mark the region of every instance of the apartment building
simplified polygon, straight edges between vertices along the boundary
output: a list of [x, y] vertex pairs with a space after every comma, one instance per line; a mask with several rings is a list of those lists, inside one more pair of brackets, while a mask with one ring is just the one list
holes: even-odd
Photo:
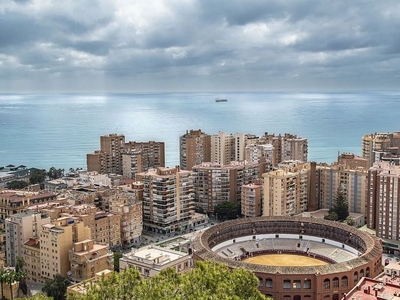
[[49, 192], [45, 191], [35, 192], [22, 191], [12, 190], [0, 190], [0, 218], [5, 219], [14, 214], [20, 213], [25, 211], [26, 207], [32, 205], [44, 203], [54, 200], [56, 198], [56, 194]]
[[112, 247], [121, 244], [121, 216], [116, 213], [102, 211], [92, 204], [66, 205], [55, 202], [44, 205], [30, 207], [29, 210], [39, 211], [50, 216], [51, 221], [55, 220], [61, 217], [68, 217], [84, 223], [91, 231], [91, 236], [90, 238], [96, 242], [105, 243]]
[[345, 165], [350, 169], [356, 170], [357, 169], [369, 169], [370, 165], [368, 159], [349, 153], [342, 153], [338, 158], [337, 164], [341, 165]]
[[280, 162], [288, 160], [297, 160], [303, 162], [308, 162], [308, 141], [306, 138], [302, 138], [292, 134], [286, 133], [283, 135], [280, 134], [276, 136], [275, 134], [268, 134], [267, 131], [264, 135], [259, 138], [259, 144], [272, 144], [274, 153], [273, 156], [273, 167], [277, 166]]
[[333, 206], [338, 189], [341, 188], [343, 191], [348, 203], [349, 212], [355, 213], [366, 214], [367, 180], [368, 169], [358, 167], [354, 169], [347, 165], [338, 164], [326, 165], [320, 164], [317, 168], [318, 192], [317, 197], [320, 209], [328, 209]]
[[181, 170], [178, 166], [174, 168], [164, 168], [150, 169], [149, 171], [137, 174], [137, 180], [143, 182], [143, 223], [145, 229], [160, 232], [168, 233], [180, 230], [189, 226], [190, 220], [194, 213], [193, 200], [193, 183], [192, 172], [185, 170]]
[[203, 132], [199, 129], [200, 130], [193, 130], [187, 131], [184, 135], [180, 136], [180, 166], [181, 170], [191, 170], [194, 165], [198, 165], [202, 163], [211, 161], [211, 136]]
[[231, 149], [232, 147], [231, 154], [231, 161], [244, 161], [245, 159], [245, 152], [246, 142], [247, 138], [245, 134], [241, 133], [236, 133], [232, 135], [231, 144]]
[[68, 276], [71, 281], [75, 283], [90, 279], [90, 278], [95, 277], [97, 273], [107, 270], [114, 270], [114, 264], [113, 253], [108, 249], [108, 245], [104, 244], [97, 244], [92, 240], [88, 239], [79, 242], [73, 243], [73, 247], [69, 251], [70, 272], [68, 272]]
[[62, 217], [53, 221], [53, 223], [43, 224], [41, 227], [41, 231], [39, 236], [40, 250], [40, 263], [41, 276], [38, 280], [42, 282], [48, 279], [53, 279], [56, 274], [59, 274], [65, 277], [69, 276], [68, 272], [70, 269], [69, 252], [72, 248], [74, 243], [90, 239], [91, 233], [90, 228], [85, 226], [84, 223], [72, 218]]
[[245, 148], [245, 160], [249, 162], [265, 162], [267, 166], [267, 168], [266, 172], [270, 171], [272, 167], [272, 162], [275, 160], [274, 155], [274, 149], [272, 145], [270, 144], [248, 144]]
[[141, 155], [142, 171], [145, 172], [152, 168], [165, 167], [165, 146], [164, 142], [158, 142], [154, 141], [142, 142], [130, 141], [125, 145], [126, 153], [130, 153], [132, 151], [141, 151]]
[[399, 165], [400, 157], [400, 132], [394, 132], [392, 133], [376, 133], [364, 135], [362, 138], [362, 157], [368, 160], [370, 168], [374, 162], [384, 161], [393, 162], [397, 165]]
[[40, 252], [40, 247], [39, 236], [35, 237], [31, 237], [24, 243], [22, 247], [23, 251], [22, 257], [25, 263], [24, 268], [27, 278], [25, 279], [37, 282], [41, 275]]
[[87, 154], [87, 171], [97, 171], [98, 173], [117, 174], [122, 174], [122, 154], [125, 148], [125, 136], [116, 134], [108, 134], [100, 137], [100, 150], [90, 154]]
[[123, 175], [125, 170], [125, 176], [131, 176], [130, 179], [137, 172], [145, 171], [151, 168], [165, 165], [165, 147], [163, 142], [157, 142], [153, 141], [145, 142], [141, 142], [131, 141], [125, 144], [125, 135], [109, 134], [100, 137], [100, 150], [87, 154], [87, 170], [90, 172], [95, 171], [102, 174], [114, 174]]
[[119, 262], [119, 267], [120, 271], [130, 267], [135, 267], [144, 278], [154, 277], [162, 271], [168, 268], [173, 268], [179, 273], [181, 273], [190, 270], [193, 266], [193, 261], [190, 254], [156, 246], [149, 246], [141, 249], [133, 250], [129, 253], [123, 255]]
[[192, 168], [194, 181], [194, 197], [196, 207], [203, 209], [206, 212], [213, 212], [216, 205], [226, 201], [238, 202], [241, 198], [241, 189], [244, 184], [247, 184], [261, 177], [260, 169], [263, 168], [257, 163], [248, 163], [244, 161], [242, 162], [232, 162], [226, 165], [222, 165], [217, 163], [203, 163]]
[[226, 165], [230, 163], [232, 156], [232, 136], [229, 134], [222, 132], [217, 133], [219, 134], [215, 134], [211, 136], [211, 162], [216, 163], [223, 165]]
[[263, 187], [264, 199], [262, 213], [263, 211], [263, 216], [292, 216], [298, 214], [307, 210], [310, 196], [310, 176], [311, 164], [306, 163], [304, 164], [299, 164], [285, 169], [281, 169], [263, 174], [264, 183]]
[[122, 158], [123, 178], [125, 178], [134, 179], [137, 173], [143, 172], [142, 154], [142, 150], [132, 150], [130, 151], [122, 154]]
[[143, 190], [144, 186], [143, 183], [133, 183], [131, 192], [118, 192], [109, 198], [110, 206], [110, 212], [120, 216], [121, 223], [120, 226], [120, 232], [121, 240], [122, 244], [128, 244], [137, 242], [141, 240], [143, 228]]
[[42, 225], [50, 222], [50, 219], [47, 215], [30, 211], [26, 211], [26, 212], [14, 214], [9, 217], [5, 220], [6, 244], [6, 261], [9, 266], [15, 266], [16, 261], [16, 257], [23, 257], [23, 246], [26, 241], [31, 237], [38, 237]]
[[262, 216], [263, 192], [263, 183], [262, 179], [258, 179], [253, 182], [242, 186], [241, 195], [241, 212], [244, 217], [257, 217]]
[[368, 189], [367, 200], [367, 226], [376, 231], [376, 236], [386, 239], [400, 240], [400, 198], [399, 194], [400, 180], [400, 166], [395, 165], [387, 162], [375, 162], [368, 172], [368, 176], [367, 185]]

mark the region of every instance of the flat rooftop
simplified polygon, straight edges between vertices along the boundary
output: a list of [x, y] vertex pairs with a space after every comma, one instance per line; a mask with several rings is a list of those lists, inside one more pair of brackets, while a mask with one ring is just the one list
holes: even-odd
[[169, 249], [164, 248], [157, 246], [150, 246], [134, 250], [124, 256], [125, 258], [133, 260], [152, 263], [156, 260], [158, 265], [163, 265], [181, 258], [187, 256], [188, 254]]
[[364, 278], [347, 294], [346, 299], [352, 299], [375, 300], [400, 300], [400, 291], [399, 276], [394, 279], [389, 278], [386, 276], [376, 279]]

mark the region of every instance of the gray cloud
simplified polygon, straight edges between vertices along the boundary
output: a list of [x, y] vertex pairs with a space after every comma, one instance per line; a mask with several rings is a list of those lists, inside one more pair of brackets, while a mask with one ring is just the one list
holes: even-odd
[[393, 0], [373, 1], [369, 0], [339, 1], [295, 0], [291, 1], [271, 0], [256, 0], [252, 1], [230, 0], [213, 1], [209, 0], [173, 1], [148, 0], [128, 1], [98, 0], [64, 1], [63, 5], [37, 0], [0, 2], [0, 91], [29, 91], [35, 89], [57, 91], [85, 90], [89, 91], [106, 90], [116, 91], [163, 90], [227, 90], [338, 89], [365, 89], [397, 88], [397, 77], [400, 73], [399, 51], [400, 4]]

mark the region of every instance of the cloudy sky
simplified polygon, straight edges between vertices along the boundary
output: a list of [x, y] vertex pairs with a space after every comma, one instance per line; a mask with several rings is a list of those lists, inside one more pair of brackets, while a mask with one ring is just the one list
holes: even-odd
[[400, 1], [392, 0], [195, 0], [0, 0], [0, 92], [86, 92], [107, 91], [113, 92], [204, 91], [237, 91], [356, 90], [397, 90], [400, 84]]

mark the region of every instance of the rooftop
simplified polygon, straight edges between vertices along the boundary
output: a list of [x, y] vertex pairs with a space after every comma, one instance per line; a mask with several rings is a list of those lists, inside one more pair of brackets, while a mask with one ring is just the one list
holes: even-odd
[[155, 263], [159, 265], [164, 265], [170, 262], [181, 258], [188, 255], [186, 253], [180, 252], [173, 250], [164, 248], [157, 246], [149, 246], [147, 247], [141, 248], [133, 251], [125, 255], [124, 254], [124, 258], [131, 259], [131, 260], [147, 262], [151, 263]]
[[359, 300], [357, 299], [368, 300], [400, 300], [400, 283], [398, 278], [395, 280], [389, 279], [385, 276], [384, 278], [374, 279], [366, 278], [362, 278], [356, 286], [347, 294], [346, 299], [352, 299]]

